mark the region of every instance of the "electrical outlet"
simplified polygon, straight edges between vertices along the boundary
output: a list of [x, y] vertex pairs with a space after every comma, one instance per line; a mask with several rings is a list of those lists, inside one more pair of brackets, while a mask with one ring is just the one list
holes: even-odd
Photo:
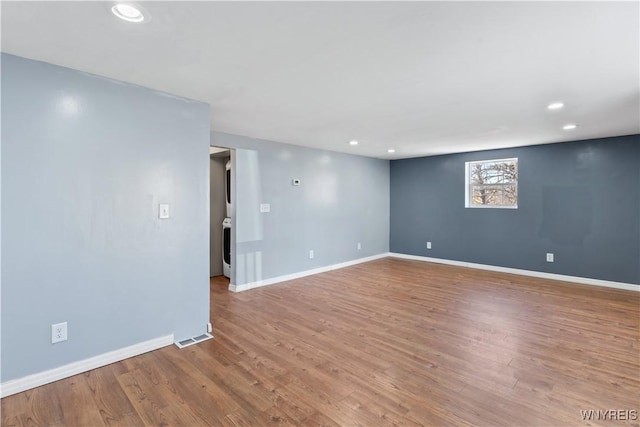
[[426, 242], [427, 249], [431, 249], [432, 247], [432, 246], [431, 242]]
[[360, 242], [358, 242], [357, 245], [357, 250], [361, 250], [362, 247]]
[[554, 262], [554, 254], [552, 253], [547, 253], [546, 256], [546, 261], [552, 263]]
[[62, 323], [54, 324], [51, 325], [51, 343], [54, 344], [63, 341], [67, 341], [67, 321]]
[[313, 259], [314, 257], [314, 250], [310, 250], [309, 253], [309, 259]]

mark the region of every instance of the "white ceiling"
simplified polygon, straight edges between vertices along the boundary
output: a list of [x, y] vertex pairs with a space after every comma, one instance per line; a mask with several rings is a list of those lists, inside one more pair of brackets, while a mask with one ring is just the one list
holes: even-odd
[[[165, 2], [145, 2], [141, 4], [153, 19], [140, 25], [116, 19], [105, 2], [2, 2], [2, 51], [57, 64], [207, 102], [212, 106], [211, 126], [214, 130], [289, 143], [384, 158], [399, 158], [640, 133], [640, 22], [639, 2]], [[546, 104], [560, 100], [567, 105], [562, 111], [548, 112]], [[569, 121], [579, 125], [571, 132], [560, 129]], [[361, 142], [356, 148], [347, 144], [352, 138]], [[395, 155], [385, 152], [390, 147], [397, 149]]]

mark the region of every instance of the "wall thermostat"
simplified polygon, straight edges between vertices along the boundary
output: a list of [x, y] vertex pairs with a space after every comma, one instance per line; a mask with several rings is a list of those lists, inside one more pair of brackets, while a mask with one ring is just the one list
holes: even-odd
[[301, 180], [299, 179], [293, 179], [292, 181], [292, 185], [297, 186], [301, 185]]

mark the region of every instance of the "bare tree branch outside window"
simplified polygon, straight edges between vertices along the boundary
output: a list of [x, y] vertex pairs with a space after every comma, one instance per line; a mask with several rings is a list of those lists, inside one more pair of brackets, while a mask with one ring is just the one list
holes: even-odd
[[517, 207], [518, 191], [517, 185], [518, 175], [518, 170], [517, 159], [501, 159], [476, 162], [467, 162], [467, 181], [468, 189], [467, 196], [468, 198], [466, 207]]

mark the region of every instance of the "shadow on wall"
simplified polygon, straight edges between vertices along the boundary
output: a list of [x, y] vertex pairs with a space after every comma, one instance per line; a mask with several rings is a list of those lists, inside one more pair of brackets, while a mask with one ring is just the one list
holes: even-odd
[[262, 280], [263, 276], [262, 261], [262, 252], [256, 248], [264, 238], [263, 214], [259, 211], [262, 201], [262, 185], [259, 152], [252, 150], [236, 150], [236, 219], [235, 224], [241, 224], [241, 227], [235, 227], [236, 244], [235, 251], [232, 245], [232, 253], [236, 255], [235, 266], [235, 283], [248, 283]]
[[236, 281], [243, 284], [256, 282], [263, 280], [263, 260], [261, 251], [255, 251], [251, 252], [246, 252], [237, 255], [236, 268]]

